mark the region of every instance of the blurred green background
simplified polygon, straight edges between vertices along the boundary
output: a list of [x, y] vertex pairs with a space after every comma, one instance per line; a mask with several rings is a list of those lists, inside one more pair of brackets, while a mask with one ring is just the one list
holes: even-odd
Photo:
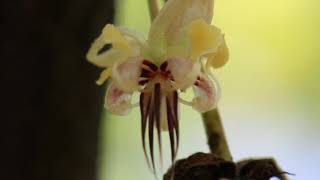
[[[295, 0], [283, 0], [275, 1], [259, 0], [216, 0], [215, 5], [214, 24], [221, 28], [224, 32], [231, 54], [229, 63], [223, 68], [216, 70], [216, 74], [222, 86], [222, 98], [219, 105], [230, 147], [235, 160], [241, 159], [253, 156], [273, 156], [286, 171], [297, 174], [290, 179], [308, 180], [317, 177], [320, 147], [319, 141], [320, 133], [320, 75], [319, 70], [320, 60], [320, 10], [320, 1], [314, 0], [299, 1]], [[144, 158], [140, 138], [140, 117], [138, 107], [128, 116], [122, 117], [106, 114], [100, 127], [100, 133], [99, 180], [131, 180], [152, 179], [153, 175], [149, 171]], [[203, 125], [199, 114], [190, 108], [182, 105], [181, 110], [181, 140], [178, 158], [182, 158], [199, 151], [208, 152]], [[146, 0], [117, 0], [116, 15], [116, 24], [138, 30], [147, 34], [150, 23]], [[169, 147], [165, 141], [165, 161], [163, 171], [169, 166], [168, 153]], [[164, 140], [168, 136], [163, 133]]]

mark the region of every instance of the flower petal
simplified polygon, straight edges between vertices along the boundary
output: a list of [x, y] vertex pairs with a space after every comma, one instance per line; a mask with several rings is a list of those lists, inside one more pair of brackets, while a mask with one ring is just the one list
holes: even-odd
[[96, 82], [97, 85], [101, 85], [111, 76], [112, 72], [112, 68], [108, 68], [103, 71], [101, 73], [99, 78]]
[[208, 111], [212, 109], [216, 106], [218, 100], [217, 91], [213, 83], [208, 76], [202, 73], [201, 73], [198, 78], [194, 88], [195, 94], [195, 98], [192, 99], [193, 108], [199, 111], [200, 112], [204, 112]]
[[102, 31], [102, 35], [101, 35], [105, 43], [110, 43], [112, 44], [114, 48], [124, 50], [130, 52], [131, 49], [127, 40], [118, 29], [111, 24], [107, 24]]
[[131, 38], [138, 42], [141, 45], [143, 45], [145, 42], [146, 41], [143, 35], [142, 33], [141, 35], [141, 33], [131, 29], [124, 27], [118, 27], [119, 30], [122, 34]]
[[167, 59], [168, 64], [168, 68], [170, 71], [173, 77], [175, 83], [174, 85], [176, 89], [181, 89], [183, 90], [194, 84], [200, 71], [200, 65], [199, 63], [195, 63], [189, 59], [185, 59], [181, 57], [173, 56]]
[[187, 28], [187, 35], [190, 39], [192, 51], [191, 54], [191, 59], [195, 61], [201, 56], [209, 53], [213, 53], [217, 51], [218, 48], [221, 44], [223, 40], [223, 36], [219, 28], [216, 27], [212, 25], [208, 24], [203, 20], [201, 19], [197, 19], [189, 24]]
[[112, 75], [114, 82], [120, 89], [126, 92], [130, 93], [134, 91], [139, 89], [139, 84], [138, 84], [142, 69], [142, 63], [143, 59], [140, 57], [131, 57], [125, 61], [118, 63], [117, 63], [113, 66]]
[[223, 42], [219, 47], [217, 51], [217, 52], [209, 54], [208, 57], [208, 59], [206, 65], [207, 70], [210, 67], [219, 68], [225, 65], [227, 62], [229, 58], [229, 50], [224, 39], [223, 38]]
[[100, 54], [101, 55], [97, 55], [94, 57], [90, 58], [90, 62], [99, 67], [104, 67], [102, 68], [110, 67], [117, 61], [122, 61], [128, 58], [128, 54], [120, 50], [112, 49], [109, 50], [105, 52]]
[[206, 22], [210, 24], [212, 19], [213, 7], [213, 0], [169, 0], [164, 6], [161, 10], [158, 15], [153, 22], [149, 33], [148, 42], [148, 53], [153, 55], [152, 59], [156, 61], [161, 60], [165, 57], [166, 53], [166, 49], [168, 45], [175, 41], [175, 37], [179, 35], [182, 29], [191, 22], [196, 19], [202, 19]]
[[113, 83], [111, 83], [108, 88], [107, 91], [105, 99], [105, 108], [109, 110], [111, 112], [118, 115], [124, 115], [128, 114], [131, 110], [132, 109], [131, 98], [132, 98], [131, 94], [126, 93], [120, 89]]
[[[127, 29], [119, 29], [108, 23], [104, 28], [101, 35], [94, 41], [89, 50], [87, 54], [87, 59], [92, 63], [100, 67], [109, 67], [113, 65], [117, 61], [122, 61], [126, 59], [131, 56], [135, 56], [139, 54], [141, 45], [139, 41], [134, 34]], [[104, 52], [100, 53], [99, 52], [106, 44], [111, 44], [112, 48]], [[130, 36], [131, 39], [126, 38], [124, 35]]]

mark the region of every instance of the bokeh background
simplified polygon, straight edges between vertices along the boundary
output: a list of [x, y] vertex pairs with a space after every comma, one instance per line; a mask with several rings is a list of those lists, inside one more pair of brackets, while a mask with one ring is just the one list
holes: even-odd
[[[0, 95], [1, 104], [0, 147], [0, 180], [149, 180], [154, 178], [150, 172], [144, 159], [140, 137], [140, 117], [138, 107], [125, 117], [114, 116], [103, 109], [103, 100], [106, 87], [95, 86], [95, 82], [101, 70], [86, 61], [86, 53], [91, 43], [107, 22], [135, 29], [147, 35], [150, 23], [146, 0], [13, 0], [0, 2], [1, 37], [0, 46], [1, 62], [0, 78], [1, 82]], [[264, 0], [215, 0], [215, 13], [213, 23], [223, 30], [230, 50], [230, 60], [226, 66], [214, 72], [222, 85], [222, 96], [219, 106], [230, 148], [235, 160], [251, 157], [260, 157], [271, 156], [277, 159], [283, 169], [296, 175], [289, 178], [293, 180], [315, 180], [319, 178], [320, 146], [320, 33], [320, 0], [280, 0], [276, 1]], [[178, 158], [183, 158], [200, 151], [208, 152], [204, 128], [199, 114], [191, 108], [181, 105], [181, 139]], [[165, 158], [162, 173], [170, 166], [168, 141], [164, 141], [164, 150]], [[188, 92], [184, 97], [191, 98], [193, 92]], [[167, 135], [163, 132], [163, 140], [167, 139]]]
[[[235, 160], [256, 156], [260, 157], [271, 156], [277, 159], [280, 165], [287, 171], [296, 174], [289, 179], [304, 180], [317, 179], [320, 157], [320, 145], [319, 141], [320, 133], [320, 33], [320, 2], [315, 0], [300, 1], [296, 0], [262, 1], [248, 0], [216, 0], [213, 23], [223, 30], [231, 53], [229, 63], [223, 68], [216, 70], [216, 74], [222, 86], [222, 98], [219, 105], [229, 144]], [[136, 108], [129, 116], [121, 117], [105, 114], [100, 131], [101, 135], [100, 166], [99, 176], [100, 180], [147, 179], [153, 178], [146, 165], [140, 144], [139, 121], [139, 112]], [[189, 107], [181, 106], [181, 142], [178, 156], [182, 158], [199, 151], [208, 152], [203, 124], [199, 115]], [[146, 1], [128, 0], [118, 0], [116, 8], [116, 24], [136, 29], [147, 34], [150, 25]], [[166, 171], [168, 159], [164, 166]], [[168, 144], [165, 148], [169, 148]]]

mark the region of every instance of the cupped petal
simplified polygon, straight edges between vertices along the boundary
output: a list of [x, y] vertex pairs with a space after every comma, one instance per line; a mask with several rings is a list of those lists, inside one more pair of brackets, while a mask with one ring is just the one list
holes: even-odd
[[128, 41], [122, 34], [115, 26], [111, 24], [107, 24], [102, 31], [102, 35], [101, 35], [105, 43], [109, 43], [113, 45], [114, 48], [129, 51], [127, 52], [131, 51], [131, 49]]
[[194, 21], [193, 21], [188, 25], [187, 30], [187, 35], [190, 40], [191, 46], [191, 59], [195, 61], [199, 59], [199, 57], [200, 57], [209, 53], [215, 53], [223, 41], [223, 34], [222, 34], [220, 29], [215, 26], [208, 24], [202, 19], [198, 19]]
[[209, 67], [218, 68], [219, 68], [225, 65], [227, 62], [229, 58], [229, 50], [224, 39], [221, 45], [219, 47], [217, 51], [217, 52], [209, 54], [208, 57], [206, 65], [207, 70]]
[[192, 101], [192, 105], [194, 109], [198, 110], [200, 112], [205, 112], [215, 108], [216, 105], [218, 101], [217, 89], [215, 87], [213, 83], [210, 79], [206, 74], [200, 73], [194, 87], [195, 96]]
[[131, 38], [137, 42], [142, 46], [146, 41], [144, 35], [141, 33], [131, 29], [124, 27], [118, 27], [119, 30], [122, 34]]
[[163, 60], [166, 54], [167, 48], [171, 44], [176, 41], [176, 37], [180, 34], [182, 29], [191, 22], [196, 19], [202, 19], [209, 24], [211, 23], [213, 11], [213, 0], [169, 0], [164, 6], [161, 10], [158, 15], [153, 22], [151, 26], [149, 34], [147, 43], [148, 47], [147, 53], [152, 56], [155, 61], [159, 61]]
[[[102, 68], [111, 67], [115, 62], [120, 61], [126, 60], [129, 56], [129, 54], [120, 50], [114, 49], [113, 48], [103, 53], [94, 55], [88, 55], [88, 57], [87, 57], [91, 63], [99, 67], [104, 67]], [[89, 57], [90, 56], [92, 57]]]
[[132, 97], [132, 95], [128, 93], [126, 93], [119, 88], [113, 83], [111, 83], [108, 88], [107, 91], [105, 98], [105, 108], [111, 112], [118, 115], [125, 115], [129, 113], [131, 111], [132, 107], [131, 101]]
[[200, 72], [200, 65], [199, 63], [195, 63], [191, 60], [176, 56], [172, 56], [167, 59], [168, 67], [168, 69], [171, 73], [173, 77], [174, 83], [174, 87], [177, 89], [181, 89], [183, 90], [193, 85], [196, 80], [198, 75]]
[[[134, 32], [124, 28], [119, 29], [108, 23], [104, 28], [101, 35], [93, 42], [87, 54], [87, 59], [92, 63], [100, 67], [108, 67], [112, 66], [115, 62], [120, 61], [126, 60], [129, 56], [136, 56], [140, 54], [141, 42], [140, 44], [141, 37], [137, 37]], [[110, 49], [104, 52], [99, 52], [105, 47], [103, 46], [110, 44], [113, 46]], [[130, 39], [126, 37], [127, 35]]]
[[126, 60], [122, 62], [118, 63], [115, 64], [112, 69], [112, 78], [114, 82], [122, 91], [130, 93], [139, 89], [139, 79], [141, 75], [143, 58], [139, 57], [131, 57]]

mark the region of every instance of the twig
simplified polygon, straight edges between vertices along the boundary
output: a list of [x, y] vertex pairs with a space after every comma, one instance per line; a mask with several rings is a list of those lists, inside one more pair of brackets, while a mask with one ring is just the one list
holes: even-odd
[[204, 125], [205, 127], [208, 140], [208, 144], [211, 151], [211, 153], [217, 154], [219, 156], [225, 159], [225, 160], [229, 160], [232, 161], [232, 156], [229, 149], [226, 137], [224, 133], [224, 130], [219, 113], [217, 108], [202, 114]]
[[157, 0], [148, 0], [149, 7], [150, 17], [152, 22], [157, 15], [159, 10], [158, 8], [158, 5]]

